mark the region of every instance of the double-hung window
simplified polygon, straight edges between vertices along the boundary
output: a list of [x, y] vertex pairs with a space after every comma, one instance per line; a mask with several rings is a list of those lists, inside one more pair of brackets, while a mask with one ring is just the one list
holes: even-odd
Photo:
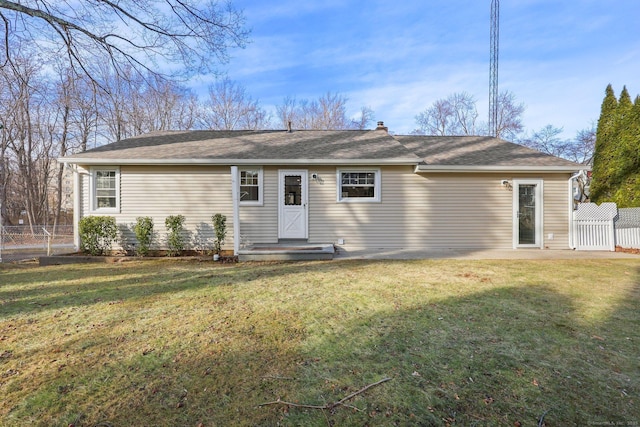
[[338, 170], [337, 176], [338, 188], [338, 202], [381, 202], [381, 174], [379, 169], [368, 169], [366, 170]]
[[261, 168], [241, 168], [239, 170], [240, 178], [239, 176], [240, 184], [240, 203], [244, 205], [262, 205], [263, 203], [262, 189], [263, 173]]
[[95, 212], [114, 213], [119, 212], [120, 206], [119, 195], [120, 197], [120, 173], [119, 168], [112, 167], [106, 168], [94, 168], [91, 172], [91, 210]]

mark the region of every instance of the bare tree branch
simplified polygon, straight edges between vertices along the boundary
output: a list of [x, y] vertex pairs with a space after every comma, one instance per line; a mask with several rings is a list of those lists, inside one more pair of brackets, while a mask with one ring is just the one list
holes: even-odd
[[201, 120], [203, 127], [212, 129], [225, 130], [255, 130], [267, 127], [268, 121], [266, 111], [260, 107], [259, 102], [253, 99], [246, 93], [246, 89], [241, 85], [227, 78], [224, 78], [215, 84], [209, 87], [209, 96], [203, 104], [202, 109]]
[[339, 406], [347, 406], [351, 408], [356, 409], [349, 405], [345, 405], [345, 402], [373, 387], [379, 385], [383, 383], [391, 380], [391, 378], [383, 378], [383, 379], [374, 383], [368, 385], [355, 392], [354, 392], [343, 398], [335, 402], [324, 405], [318, 405], [298, 404], [290, 402], [283, 401], [279, 399], [275, 401], [263, 403], [259, 405], [259, 407], [277, 404], [281, 404], [287, 406], [304, 408], [326, 410], [331, 410]]
[[14, 55], [13, 43], [23, 43], [49, 59], [58, 57], [61, 46], [67, 51], [68, 65], [79, 73], [94, 77], [96, 71], [94, 65], [109, 63], [120, 73], [124, 64], [130, 66], [142, 76], [150, 73], [158, 75], [190, 76], [198, 73], [215, 72], [218, 65], [228, 60], [228, 49], [245, 46], [249, 32], [244, 28], [244, 16], [229, 3], [212, 0], [78, 0], [71, 5], [68, 1], [52, 0], [28, 0], [20, 1], [0, 0], [0, 16], [4, 25], [5, 38], [2, 61], [9, 63]]
[[524, 104], [517, 102], [514, 94], [509, 91], [502, 91], [498, 96], [498, 116], [496, 126], [496, 137], [510, 140], [514, 140], [523, 130], [524, 126], [522, 122], [522, 115], [524, 114], [525, 108]]
[[365, 106], [361, 108], [362, 117], [356, 121], [349, 119], [346, 112], [346, 106], [348, 99], [339, 93], [334, 93], [329, 92], [315, 100], [307, 100], [309, 99], [298, 100], [295, 98], [287, 97], [283, 100], [283, 104], [276, 106], [277, 114], [283, 128], [287, 128], [290, 121], [294, 128], [306, 130], [324, 130], [347, 129], [357, 129], [361, 126], [365, 126], [372, 121], [373, 111]]
[[472, 135], [476, 134], [476, 123], [478, 115], [475, 98], [471, 95], [465, 92], [451, 94], [445, 99], [436, 100], [433, 105], [417, 115], [415, 120], [419, 127], [416, 133], [445, 136], [446, 135]]

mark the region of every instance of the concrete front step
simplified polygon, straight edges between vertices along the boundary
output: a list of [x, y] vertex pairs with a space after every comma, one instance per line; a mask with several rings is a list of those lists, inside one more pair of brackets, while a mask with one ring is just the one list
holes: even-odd
[[240, 250], [238, 254], [238, 258], [240, 262], [247, 261], [295, 261], [318, 260], [329, 260], [333, 259], [335, 252], [334, 244], [285, 244], [279, 243], [270, 245], [268, 244], [256, 245]]

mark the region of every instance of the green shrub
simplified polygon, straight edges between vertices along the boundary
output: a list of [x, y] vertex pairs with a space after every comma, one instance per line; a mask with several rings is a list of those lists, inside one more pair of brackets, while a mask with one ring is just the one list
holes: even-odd
[[81, 250], [92, 255], [104, 255], [111, 249], [112, 243], [116, 240], [117, 234], [117, 225], [114, 217], [104, 216], [88, 216], [81, 219], [79, 223], [79, 233], [81, 241]]
[[215, 253], [219, 254], [221, 250], [221, 246], [224, 242], [226, 235], [226, 216], [222, 214], [218, 213], [212, 216], [212, 220], [214, 227], [215, 234], [214, 251]]
[[185, 246], [184, 233], [184, 227], [185, 217], [182, 215], [173, 215], [165, 218], [165, 225], [168, 232], [167, 240], [168, 248], [168, 256], [177, 256], [183, 251]]
[[135, 224], [134, 229], [138, 244], [136, 248], [136, 253], [140, 256], [144, 256], [148, 255], [153, 237], [153, 219], [150, 217], [138, 217]]

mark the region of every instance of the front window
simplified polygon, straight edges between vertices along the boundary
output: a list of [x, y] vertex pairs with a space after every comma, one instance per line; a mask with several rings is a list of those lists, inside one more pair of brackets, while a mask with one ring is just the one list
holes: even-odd
[[380, 170], [340, 170], [338, 173], [338, 201], [345, 202], [380, 202]]
[[107, 169], [95, 169], [92, 173], [92, 191], [93, 197], [92, 210], [96, 211], [113, 212], [117, 212], [119, 209], [119, 170], [116, 168], [111, 168]]
[[243, 204], [247, 204], [262, 205], [262, 169], [242, 169], [238, 172], [240, 173], [240, 202]]

